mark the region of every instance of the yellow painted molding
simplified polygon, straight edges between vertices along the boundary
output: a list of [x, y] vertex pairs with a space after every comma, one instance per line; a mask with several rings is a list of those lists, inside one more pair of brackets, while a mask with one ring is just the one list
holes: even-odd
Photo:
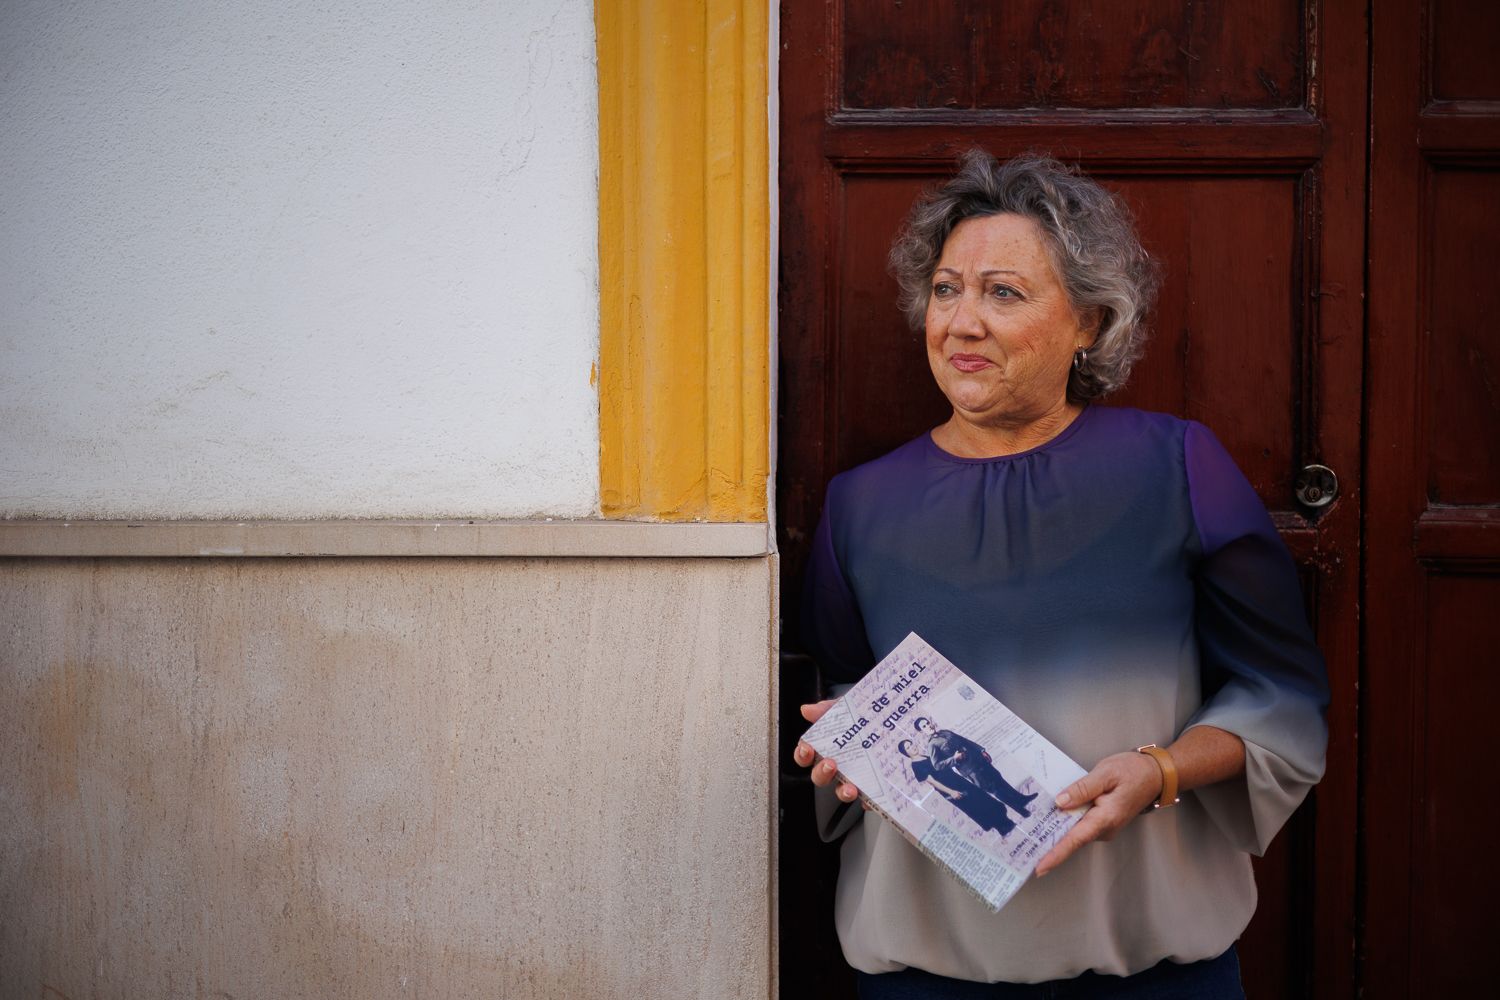
[[604, 517], [738, 522], [766, 520], [769, 464], [769, 399], [767, 42], [768, 10], [765, 0], [598, 0], [595, 9], [599, 77], [601, 338], [599, 371], [601, 504]]

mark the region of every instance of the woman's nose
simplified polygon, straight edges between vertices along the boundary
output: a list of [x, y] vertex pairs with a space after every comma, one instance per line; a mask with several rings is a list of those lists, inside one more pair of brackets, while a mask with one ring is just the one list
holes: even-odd
[[985, 332], [979, 315], [977, 295], [966, 292], [959, 299], [949, 325], [949, 332], [953, 335], [968, 338], [982, 337]]

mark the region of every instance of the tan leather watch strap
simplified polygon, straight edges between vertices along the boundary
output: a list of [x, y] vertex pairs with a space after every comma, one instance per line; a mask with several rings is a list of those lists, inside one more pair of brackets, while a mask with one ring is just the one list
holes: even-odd
[[1163, 780], [1161, 795], [1158, 801], [1153, 804], [1152, 809], [1158, 809], [1177, 804], [1180, 800], [1178, 793], [1179, 779], [1176, 766], [1167, 750], [1154, 744], [1148, 744], [1136, 748], [1138, 752], [1151, 756], [1161, 769]]

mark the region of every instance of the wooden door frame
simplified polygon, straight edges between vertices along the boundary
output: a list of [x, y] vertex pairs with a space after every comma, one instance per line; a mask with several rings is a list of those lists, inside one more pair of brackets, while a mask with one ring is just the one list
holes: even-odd
[[[1361, 0], [1327, 0], [1317, 7], [1317, 54], [1322, 62], [1315, 97], [1326, 110], [1319, 262], [1343, 262], [1343, 269], [1320, 265], [1313, 290], [1320, 342], [1312, 406], [1351, 416], [1336, 439], [1318, 441], [1318, 454], [1305, 457], [1337, 469], [1346, 493], [1320, 525], [1311, 562], [1315, 565], [1347, 564], [1341, 577], [1346, 593], [1327, 620], [1319, 607], [1319, 640], [1330, 666], [1329, 747], [1325, 777], [1316, 790], [1316, 869], [1312, 926], [1313, 942], [1312, 997], [1354, 997], [1360, 992], [1357, 964], [1358, 827], [1361, 636], [1363, 431], [1365, 298], [1364, 273], [1367, 250], [1367, 213], [1370, 37], [1367, 5]], [[1340, 49], [1321, 44], [1323, 37], [1357, 40]], [[1337, 185], [1325, 182], [1330, 175], [1342, 179]]]
[[[1429, 468], [1428, 429], [1432, 414], [1430, 342], [1439, 331], [1430, 311], [1435, 260], [1434, 177], [1445, 168], [1496, 170], [1500, 165], [1500, 102], [1440, 100], [1431, 79], [1436, 47], [1431, 0], [1372, 0], [1372, 139], [1370, 144], [1368, 357], [1366, 397], [1368, 503], [1365, 508], [1364, 683], [1362, 690], [1361, 829], [1360, 976], [1369, 997], [1423, 996], [1432, 989], [1421, 950], [1423, 871], [1442, 863], [1485, 865], [1484, 859], [1431, 857], [1428, 791], [1421, 769], [1427, 736], [1431, 580], [1442, 577], [1500, 574], [1500, 509], [1480, 503], [1446, 505], [1428, 494], [1436, 486]], [[1457, 971], [1482, 980], [1484, 956], [1474, 955], [1475, 968]], [[1448, 817], [1447, 824], [1484, 823], [1479, 813], [1465, 818]], [[1472, 767], [1474, 760], [1452, 760], [1444, 767]]]
[[[1417, 372], [1422, 367], [1418, 343], [1411, 333], [1416, 326], [1419, 289], [1369, 289], [1368, 336], [1370, 357], [1366, 403], [1371, 448], [1390, 457], [1371, 456], [1367, 483], [1372, 499], [1366, 510], [1366, 537], [1377, 542], [1368, 546], [1365, 567], [1367, 583], [1409, 578], [1417, 569], [1409, 554], [1377, 541], [1407, 534], [1421, 511], [1403, 480], [1420, 447], [1416, 421], [1384, 421], [1372, 405], [1377, 397], [1395, 413], [1417, 413]], [[1419, 97], [1420, 57], [1416, 46], [1404, 43], [1403, 35], [1421, 36], [1420, 4], [1386, 5], [1372, 39], [1372, 65], [1391, 78], [1376, 85], [1372, 71], [1372, 127], [1380, 141], [1371, 140], [1369, 251], [1373, 266], [1413, 277], [1419, 274], [1420, 252], [1414, 241], [1386, 235], [1386, 226], [1396, 222], [1394, 209], [1374, 212], [1374, 198], [1402, 200], [1407, 218], [1392, 228], [1416, 233], [1419, 213], [1419, 183], [1409, 159], [1417, 150], [1416, 113]], [[1375, 984], [1372, 996], [1410, 995], [1410, 878], [1405, 876], [1413, 838], [1409, 824], [1369, 823], [1361, 820], [1367, 888], [1361, 915], [1360, 978]], [[1383, 738], [1367, 742], [1361, 757], [1361, 785], [1365, 789], [1364, 816], [1382, 813], [1381, 783], [1407, 797], [1412, 790], [1412, 740], [1415, 670], [1400, 688], [1385, 691], [1379, 681], [1379, 657], [1371, 657], [1373, 670], [1363, 698], [1364, 724]], [[1384, 645], [1391, 663], [1414, 663], [1421, 654], [1408, 617], [1392, 618], [1378, 612], [1365, 620], [1365, 646]], [[1368, 600], [1379, 601], [1379, 587], [1369, 587]], [[1392, 863], [1400, 865], [1400, 873], [1378, 870]], [[1371, 896], [1381, 905], [1369, 906]]]

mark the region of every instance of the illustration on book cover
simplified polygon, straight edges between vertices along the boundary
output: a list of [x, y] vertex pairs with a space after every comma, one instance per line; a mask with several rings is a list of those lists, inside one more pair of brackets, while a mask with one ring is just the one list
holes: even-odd
[[1087, 773], [913, 632], [838, 701], [802, 738], [822, 757], [834, 759], [843, 778], [859, 788], [862, 796], [921, 849], [997, 911], [1018, 890], [1047, 851], [1075, 824], [1085, 809], [1059, 810], [1054, 795]]

